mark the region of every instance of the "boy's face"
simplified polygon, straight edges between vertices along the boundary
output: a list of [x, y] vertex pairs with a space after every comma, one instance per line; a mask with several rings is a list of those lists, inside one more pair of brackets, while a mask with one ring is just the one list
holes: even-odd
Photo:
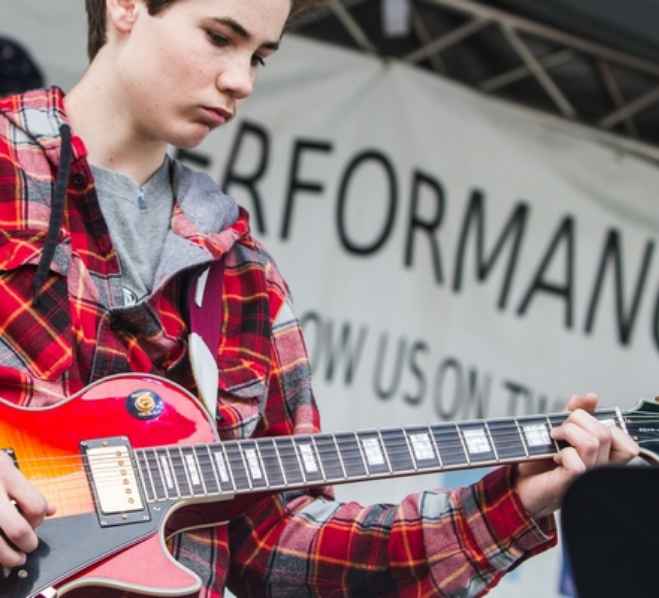
[[154, 142], [164, 142], [180, 147], [193, 147], [201, 143], [209, 132], [235, 115], [241, 101], [250, 95], [254, 86], [257, 71], [276, 49], [291, 10], [291, 0], [179, 0], [157, 16], [150, 16], [143, 1], [137, 0], [135, 12], [116, 28], [117, 58], [115, 75], [139, 135]]

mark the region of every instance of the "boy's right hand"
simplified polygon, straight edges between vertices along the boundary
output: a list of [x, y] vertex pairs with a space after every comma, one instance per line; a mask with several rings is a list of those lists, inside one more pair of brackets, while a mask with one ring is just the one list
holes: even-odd
[[43, 521], [45, 517], [54, 514], [55, 509], [49, 505], [43, 496], [16, 468], [10, 457], [4, 452], [0, 450], [0, 567], [11, 568], [22, 566], [26, 561], [26, 555], [37, 548], [39, 541], [35, 530]]

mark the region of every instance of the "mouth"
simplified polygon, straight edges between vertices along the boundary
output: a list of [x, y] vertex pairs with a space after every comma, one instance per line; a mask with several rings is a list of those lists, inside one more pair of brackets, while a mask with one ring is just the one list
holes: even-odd
[[214, 127], [222, 125], [229, 121], [233, 118], [233, 113], [223, 108], [217, 108], [206, 106], [202, 106], [201, 111], [208, 124]]

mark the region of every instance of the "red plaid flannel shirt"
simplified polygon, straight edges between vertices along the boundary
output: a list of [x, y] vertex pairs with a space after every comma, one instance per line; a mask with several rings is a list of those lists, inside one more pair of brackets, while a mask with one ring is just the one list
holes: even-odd
[[[51, 189], [58, 166], [60, 147], [59, 126], [66, 122], [62, 92], [55, 88], [0, 100], [0, 140], [0, 391], [3, 397], [25, 407], [51, 405], [101, 377], [126, 371], [149, 372], [166, 376], [194, 390], [187, 362], [187, 325], [181, 310], [184, 284], [183, 266], [163, 277], [146, 303], [120, 310], [119, 261], [100, 211], [83, 141], [73, 135], [73, 161], [63, 221], [54, 260], [39, 303], [32, 300], [32, 281], [48, 228]], [[227, 583], [239, 596], [472, 596], [485, 594], [507, 570], [556, 542], [553, 517], [536, 522], [528, 517], [511, 487], [511, 471], [503, 467], [473, 486], [449, 492], [431, 491], [411, 496], [398, 505], [364, 505], [334, 502], [330, 491], [293, 492], [257, 499], [229, 523], [212, 529], [178, 535], [171, 545], [176, 556], [203, 578], [202, 596], [220, 597]], [[291, 309], [286, 286], [270, 259], [250, 236], [247, 215], [242, 210], [237, 221], [225, 230], [205, 230], [193, 208], [177, 195], [171, 228], [174, 241], [197, 252], [197, 261], [225, 259], [223, 331], [217, 358], [221, 373], [218, 395], [219, 433], [224, 438], [319, 432], [319, 416], [310, 383], [310, 373], [301, 331]]]

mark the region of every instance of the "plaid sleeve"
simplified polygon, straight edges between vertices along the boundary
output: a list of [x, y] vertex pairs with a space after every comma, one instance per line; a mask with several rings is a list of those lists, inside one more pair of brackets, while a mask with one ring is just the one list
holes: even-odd
[[[512, 489], [511, 468], [500, 468], [475, 485], [450, 492], [426, 492], [409, 496], [399, 505], [378, 504], [369, 506], [334, 501], [330, 491], [283, 493], [260, 500], [229, 525], [231, 567], [228, 586], [239, 596], [328, 597], [372, 595], [381, 596], [479, 596], [495, 585], [503, 574], [530, 556], [556, 543], [553, 518], [535, 522], [527, 515]], [[258, 433], [265, 435], [317, 432], [319, 428], [318, 413], [311, 388], [309, 367], [301, 331], [287, 297], [277, 314], [273, 328], [275, 366], [272, 370], [263, 427]]]

